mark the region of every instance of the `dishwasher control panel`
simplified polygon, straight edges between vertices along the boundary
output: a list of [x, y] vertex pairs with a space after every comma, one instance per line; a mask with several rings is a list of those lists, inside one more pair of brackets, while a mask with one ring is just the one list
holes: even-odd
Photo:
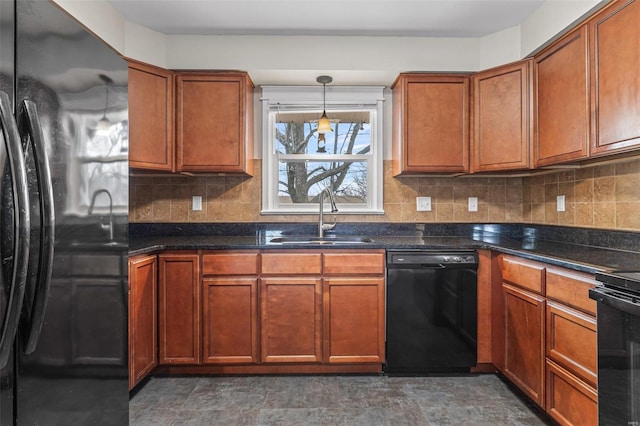
[[473, 251], [457, 251], [453, 252], [439, 251], [395, 251], [389, 250], [387, 253], [387, 266], [392, 267], [399, 268], [416, 265], [425, 267], [434, 266], [439, 266], [443, 267], [452, 266], [477, 266], [478, 262], [477, 252]]

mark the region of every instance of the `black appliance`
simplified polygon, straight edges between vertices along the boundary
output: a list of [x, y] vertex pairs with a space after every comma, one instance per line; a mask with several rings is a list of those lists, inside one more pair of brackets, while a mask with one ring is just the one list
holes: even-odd
[[598, 369], [598, 406], [599, 426], [618, 425], [640, 425], [640, 272], [597, 273], [595, 278], [605, 286], [590, 289], [589, 297], [597, 301], [597, 331]]
[[478, 259], [476, 251], [406, 251], [388, 250], [387, 255], [386, 336], [386, 362], [383, 371], [388, 374], [411, 375], [415, 374], [468, 372], [477, 363], [477, 275]]
[[128, 423], [127, 297], [128, 133], [127, 62], [49, 0], [2, 0], [0, 4], [0, 421], [0, 425], [120, 425]]

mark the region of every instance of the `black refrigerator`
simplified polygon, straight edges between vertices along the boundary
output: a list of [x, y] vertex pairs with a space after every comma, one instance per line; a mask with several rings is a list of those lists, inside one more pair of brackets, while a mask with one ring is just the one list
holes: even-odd
[[0, 0], [0, 353], [0, 425], [128, 425], [127, 287], [128, 215], [128, 101], [127, 64], [120, 56], [49, 0]]

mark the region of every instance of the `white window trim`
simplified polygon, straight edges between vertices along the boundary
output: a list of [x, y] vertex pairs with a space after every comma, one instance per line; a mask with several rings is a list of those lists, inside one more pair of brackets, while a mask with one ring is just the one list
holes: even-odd
[[[270, 107], [278, 104], [282, 106], [310, 106], [323, 108], [323, 92], [321, 86], [262, 86], [262, 145], [263, 149], [262, 194], [262, 215], [278, 214], [318, 214], [318, 206], [313, 204], [295, 204], [279, 205], [277, 198], [269, 195], [278, 193], [278, 159], [289, 157], [284, 155], [277, 156], [273, 145], [275, 124], [270, 113]], [[368, 178], [370, 185], [366, 204], [358, 205], [338, 204], [338, 214], [384, 214], [383, 203], [383, 120], [384, 86], [326, 86], [326, 105], [330, 115], [331, 108], [357, 105], [371, 112], [371, 155], [365, 155], [369, 159]], [[358, 160], [359, 155], [348, 155], [348, 160]], [[318, 160], [325, 160], [326, 156], [318, 155]], [[313, 155], [308, 155], [308, 159], [315, 159]]]

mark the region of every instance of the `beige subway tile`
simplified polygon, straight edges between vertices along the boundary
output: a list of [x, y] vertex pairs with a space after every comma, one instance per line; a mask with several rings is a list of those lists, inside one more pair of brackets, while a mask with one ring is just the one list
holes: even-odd
[[545, 185], [548, 184], [554, 184], [559, 182], [559, 172], [554, 172], [556, 173], [552, 173], [544, 175], [544, 181]]
[[592, 179], [594, 176], [594, 167], [584, 167], [586, 168], [582, 168], [575, 170], [575, 180], [583, 180]]
[[545, 185], [540, 185], [536, 184], [531, 186], [531, 202], [534, 204], [543, 204], [545, 201]]
[[640, 201], [633, 202], [618, 202], [616, 205], [616, 229], [633, 230], [640, 230]]
[[531, 185], [544, 185], [545, 183], [545, 175], [539, 174], [541, 175], [535, 175], [528, 178], [530, 181]]
[[531, 203], [532, 201], [532, 190], [531, 185], [527, 184], [522, 186], [522, 197], [523, 203]]
[[492, 185], [487, 187], [486, 194], [486, 202], [490, 204], [504, 204], [506, 201], [506, 196], [507, 188], [503, 185]]
[[545, 203], [544, 223], [551, 224], [557, 224], [558, 222], [558, 217], [557, 206], [555, 202], [553, 203]]
[[566, 170], [558, 173], [558, 182], [571, 182], [575, 180], [575, 174], [574, 170]]
[[545, 203], [551, 203], [551, 202], [555, 203], [557, 195], [561, 195], [559, 193], [559, 187], [557, 183], [553, 184], [545, 184], [544, 187], [544, 197]]
[[190, 186], [186, 184], [177, 185], [179, 184], [171, 185], [171, 200], [176, 201], [178, 200], [185, 201], [189, 199], [191, 195]]
[[171, 219], [171, 203], [168, 201], [161, 200], [159, 201], [153, 201], [153, 216], [152, 220], [155, 222], [169, 222]]
[[505, 204], [488, 204], [488, 221], [495, 222], [504, 222], [506, 219]]
[[188, 179], [180, 175], [175, 175], [173, 176], [158, 176], [153, 178], [153, 185], [156, 186], [166, 185], [179, 184], [181, 180], [185, 180]]
[[545, 223], [546, 204], [542, 203], [538, 204], [532, 204], [531, 209], [531, 222], [534, 223]]
[[260, 206], [262, 194], [262, 189], [261, 182], [259, 178], [253, 178], [245, 181], [242, 185], [242, 203], [256, 203]]
[[172, 199], [171, 198], [172, 185], [154, 185], [152, 188], [152, 194], [154, 201], [168, 200]]
[[594, 214], [593, 203], [589, 202], [579, 202], [575, 204], [576, 208], [575, 213], [575, 224], [582, 226], [592, 227], [594, 222]]
[[594, 178], [593, 189], [594, 194], [593, 199], [594, 202], [611, 202], [615, 201], [615, 176], [606, 176], [602, 177]]
[[615, 176], [615, 165], [611, 164], [606, 164], [608, 165], [601, 165], [593, 167], [593, 174], [594, 178], [605, 177], [611, 177]]
[[636, 169], [637, 164], [635, 161], [630, 163], [622, 163], [616, 165], [615, 184], [615, 192], [616, 202], [634, 202], [640, 200], [640, 170]]
[[454, 199], [454, 189], [453, 185], [443, 185], [441, 186], [436, 186], [435, 189], [434, 198], [432, 201], [436, 203], [447, 204], [453, 203]]
[[403, 203], [401, 204], [400, 205], [400, 213], [401, 211], [400, 220], [402, 222], [415, 222], [416, 220], [417, 215], [416, 208], [415, 204], [412, 205], [407, 203]]
[[558, 223], [562, 225], [575, 225], [575, 203], [565, 203], [565, 211], [561, 212], [557, 212]]
[[616, 204], [613, 202], [597, 202], [593, 204], [593, 225], [598, 228], [616, 228]]
[[215, 183], [211, 182], [206, 186], [206, 199], [210, 201], [216, 201], [214, 200], [222, 201], [225, 193], [225, 188], [224, 181], [220, 182]]
[[389, 221], [394, 222], [400, 222], [402, 217], [402, 209], [400, 203], [385, 203], [384, 207], [385, 209], [385, 215]]
[[524, 198], [524, 191], [522, 186], [506, 186], [506, 203], [522, 203]]
[[[558, 195], [565, 195], [565, 201], [568, 203], [574, 202], [575, 197], [574, 180], [569, 182], [563, 182], [559, 183], [558, 188]], [[547, 202], [553, 202], [551, 200], [547, 200]], [[557, 199], [553, 201], [557, 202]]]
[[436, 211], [432, 209], [432, 211], [428, 212], [420, 211], [422, 212], [417, 212], [415, 218], [416, 222], [436, 222]]
[[187, 202], [171, 202], [170, 211], [170, 216], [171, 222], [189, 222], [189, 211], [191, 208], [191, 204]]
[[508, 222], [520, 222], [524, 220], [525, 216], [524, 214], [525, 206], [528, 206], [528, 221], [530, 221], [531, 211], [531, 205], [529, 204], [524, 205], [521, 203], [506, 203], [505, 206], [505, 220]]
[[594, 182], [593, 178], [588, 180], [581, 180], [575, 182], [574, 191], [575, 189], [574, 201], [577, 203], [583, 203], [592, 202], [594, 197]]
[[448, 222], [453, 221], [454, 215], [453, 211], [454, 209], [454, 203], [446, 203], [442, 204], [438, 203], [439, 204], [435, 204], [436, 214], [436, 218], [438, 222]]
[[526, 223], [531, 223], [532, 221], [532, 205], [529, 203], [524, 203], [522, 206], [522, 221]]

